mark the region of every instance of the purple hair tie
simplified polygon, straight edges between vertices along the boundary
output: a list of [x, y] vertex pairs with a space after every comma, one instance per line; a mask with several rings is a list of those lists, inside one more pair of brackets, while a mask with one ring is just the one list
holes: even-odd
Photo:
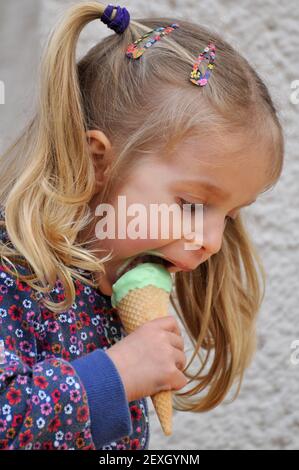
[[[105, 8], [105, 9], [101, 17], [101, 21], [107, 25], [110, 29], [114, 30], [117, 34], [121, 34], [125, 31], [128, 26], [130, 22], [130, 15], [128, 11], [125, 7], [121, 8], [120, 6], [114, 6], [110, 4]], [[113, 9], [117, 9], [117, 12], [115, 18], [111, 21], [111, 17], [113, 10]]]

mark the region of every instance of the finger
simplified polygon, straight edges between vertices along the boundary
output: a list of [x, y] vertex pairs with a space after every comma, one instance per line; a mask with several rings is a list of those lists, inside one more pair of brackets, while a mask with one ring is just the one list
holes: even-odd
[[175, 351], [175, 362], [176, 366], [179, 370], [183, 370], [185, 367], [187, 362], [186, 357], [184, 353], [179, 351], [176, 348]]
[[163, 320], [165, 325], [164, 328], [168, 331], [175, 333], [181, 336], [183, 336], [182, 335], [178, 322], [175, 317], [171, 316], [173, 315], [169, 315], [163, 318]]
[[177, 334], [172, 332], [168, 332], [170, 343], [173, 347], [181, 351], [184, 351], [184, 340], [182, 336], [177, 335]]

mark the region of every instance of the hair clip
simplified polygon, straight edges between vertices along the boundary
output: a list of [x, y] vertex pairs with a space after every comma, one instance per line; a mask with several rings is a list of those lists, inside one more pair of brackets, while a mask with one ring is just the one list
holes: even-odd
[[[210, 78], [211, 72], [214, 67], [215, 53], [216, 47], [213, 43], [209, 43], [209, 44], [199, 56], [193, 66], [193, 69], [190, 75], [190, 81], [198, 86], [205, 86], [209, 78]], [[205, 69], [205, 65], [208, 60], [208, 66]]]
[[[146, 49], [150, 47], [157, 41], [174, 30], [180, 26], [175, 23], [166, 27], [162, 27], [156, 28], [147, 33], [133, 43], [130, 44], [127, 48], [126, 55], [128, 58], [137, 59], [144, 53]], [[139, 43], [143, 42], [143, 44]]]

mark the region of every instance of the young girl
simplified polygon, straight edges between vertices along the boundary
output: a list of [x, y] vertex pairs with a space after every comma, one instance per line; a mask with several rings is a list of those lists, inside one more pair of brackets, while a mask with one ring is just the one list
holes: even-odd
[[[192, 383], [194, 387], [173, 397], [175, 410], [199, 412], [210, 410], [222, 402], [234, 383], [238, 383], [238, 395], [245, 370], [251, 362], [256, 346], [256, 319], [264, 295], [265, 272], [242, 220], [241, 209], [276, 183], [282, 171], [284, 148], [283, 133], [275, 108], [264, 83], [246, 60], [216, 33], [195, 23], [169, 18], [150, 18], [133, 21], [126, 9], [96, 2], [85, 2], [71, 8], [52, 34], [42, 59], [38, 108], [22, 135], [2, 157], [0, 174], [1, 232], [0, 303], [0, 449], [143, 449], [149, 446], [148, 409], [146, 399], [161, 390], [177, 391]], [[174, 316], [149, 322], [129, 335], [125, 334], [116, 309], [111, 306], [111, 289], [118, 269], [128, 257], [151, 251], [170, 262], [175, 287], [170, 299], [195, 349], [187, 367], [181, 330]], [[102, 239], [97, 232], [96, 207], [105, 202], [116, 208], [118, 195], [126, 196], [128, 204], [139, 203], [148, 208], [150, 203], [203, 204], [203, 244], [196, 249], [185, 250], [185, 238], [132, 239], [128, 238]], [[91, 21], [100, 19], [114, 31], [76, 63], [76, 48], [81, 30]], [[201, 360], [200, 370], [186, 371], [197, 356]]]

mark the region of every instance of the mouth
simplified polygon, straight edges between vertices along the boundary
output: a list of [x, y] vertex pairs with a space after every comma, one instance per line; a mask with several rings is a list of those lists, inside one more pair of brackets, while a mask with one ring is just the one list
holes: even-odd
[[117, 270], [117, 279], [138, 265], [142, 263], [151, 263], [160, 264], [172, 272], [174, 270], [170, 268], [176, 268], [176, 270], [192, 271], [171, 261], [163, 257], [163, 256], [156, 252], [147, 251], [147, 252], [128, 258], [124, 264]]

